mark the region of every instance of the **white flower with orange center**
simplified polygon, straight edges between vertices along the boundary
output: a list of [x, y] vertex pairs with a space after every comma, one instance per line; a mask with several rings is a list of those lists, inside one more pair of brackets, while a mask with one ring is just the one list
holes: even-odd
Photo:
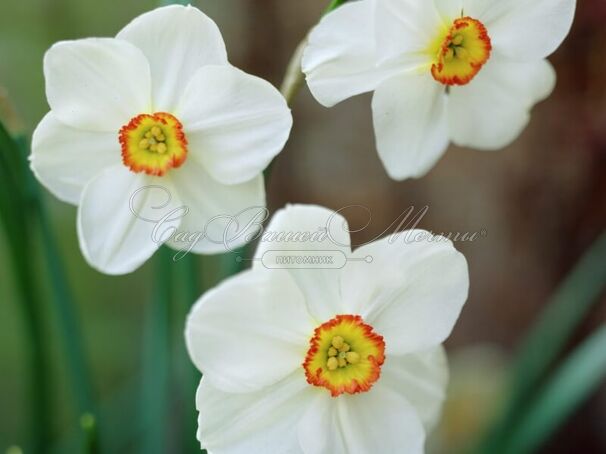
[[204, 374], [195, 399], [200, 415], [198, 437], [203, 447], [214, 454], [259, 453], [349, 454], [423, 452], [425, 436], [439, 420], [448, 374], [446, 359], [441, 343], [449, 336], [468, 294], [467, 262], [448, 240], [415, 230], [400, 238], [385, 238], [361, 247], [352, 253], [345, 219], [318, 206], [291, 206], [276, 213], [266, 231], [278, 232], [283, 241], [261, 241], [256, 259], [276, 254], [299, 258], [321, 254], [349, 257], [345, 266], [290, 266], [285, 269], [265, 268], [260, 260], [255, 260], [252, 269], [229, 279], [205, 294], [193, 308], [186, 324], [186, 340], [191, 359]]
[[396, 180], [423, 176], [436, 164], [452, 140], [457, 145], [489, 150], [505, 147], [517, 138], [528, 124], [532, 107], [551, 93], [555, 85], [555, 71], [545, 59], [559, 47], [571, 27], [576, 4], [575, 0], [364, 0], [349, 2], [327, 15], [311, 32], [302, 65], [311, 92], [320, 103], [329, 107], [357, 94], [374, 91], [372, 106], [377, 149], [388, 174]]
[[[218, 216], [235, 215], [248, 208], [266, 206], [262, 171], [282, 149], [289, 135], [292, 117], [284, 99], [268, 82], [240, 71], [229, 64], [221, 34], [213, 21], [195, 7], [167, 6], [139, 16], [113, 38], [94, 38], [56, 43], [47, 53], [44, 60], [47, 98], [51, 109], [38, 126], [33, 137], [31, 164], [38, 179], [59, 199], [78, 206], [78, 233], [83, 254], [91, 265], [105, 273], [120, 274], [132, 271], [148, 259], [164, 240], [177, 249], [186, 247], [167, 234], [154, 240], [155, 220], [163, 220], [166, 228], [185, 233], [200, 233], [205, 235], [193, 245], [193, 252], [216, 253], [226, 250], [220, 239], [230, 219], [214, 219]], [[243, 243], [247, 237], [242, 235], [228, 245], [235, 248]]]

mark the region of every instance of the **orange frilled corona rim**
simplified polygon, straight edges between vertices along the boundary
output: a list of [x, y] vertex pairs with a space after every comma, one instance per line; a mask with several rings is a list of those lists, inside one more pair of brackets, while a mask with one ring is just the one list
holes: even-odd
[[486, 28], [481, 22], [470, 17], [464, 17], [454, 20], [453, 25], [441, 36], [437, 40], [431, 51], [436, 58], [431, 68], [432, 75], [435, 80], [445, 85], [466, 85], [476, 76], [490, 57], [492, 49], [491, 41]]
[[369, 391], [380, 376], [382, 366], [385, 360], [385, 343], [383, 337], [373, 331], [372, 327], [364, 322], [360, 315], [338, 315], [315, 329], [303, 366], [308, 383], [315, 386], [327, 388], [334, 398], [344, 393], [353, 394]]
[[135, 117], [119, 131], [119, 141], [121, 145], [123, 164], [136, 173], [143, 172], [149, 175], [164, 176], [169, 169], [179, 167], [185, 162], [187, 155], [187, 139], [180, 121], [169, 113], [160, 112], [152, 114], [141, 114]]

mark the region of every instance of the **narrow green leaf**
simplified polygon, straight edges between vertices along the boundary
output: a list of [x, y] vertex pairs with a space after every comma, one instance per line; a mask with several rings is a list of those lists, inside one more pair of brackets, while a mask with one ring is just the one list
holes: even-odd
[[508, 454], [525, 454], [533, 452], [542, 445], [582, 402], [586, 400], [606, 379], [606, 325], [596, 332], [578, 348], [574, 352], [556, 372], [551, 380], [538, 395], [531, 406], [531, 410], [517, 423], [517, 430], [512, 435], [504, 452]]
[[606, 287], [606, 233], [603, 233], [582, 258], [571, 273], [557, 289], [555, 295], [538, 320], [521, 346], [519, 355], [513, 370], [510, 394], [506, 400], [506, 405], [501, 416], [481, 444], [479, 452], [500, 452], [500, 448], [509, 436], [509, 431], [517, 422], [526, 409], [538, 385], [550, 366], [554, 363], [570, 339], [574, 331], [584, 319], [593, 306], [598, 302]]
[[517, 362], [516, 385], [518, 399], [523, 399], [523, 395], [537, 383], [547, 369], [559, 355], [575, 330], [585, 317], [594, 304], [597, 303], [606, 286], [606, 232], [592, 246], [588, 253], [583, 257], [574, 270], [557, 290], [555, 296], [542, 315], [521, 348], [521, 354]]
[[33, 246], [31, 241], [32, 235], [32, 212], [26, 193], [24, 178], [19, 158], [19, 147], [0, 121], [0, 177], [4, 187], [0, 192], [0, 220], [5, 230], [7, 247], [12, 264], [12, 269], [19, 297], [17, 304], [22, 315], [25, 331], [24, 338], [29, 345], [27, 349], [29, 374], [28, 379], [30, 405], [29, 416], [31, 418], [30, 431], [31, 452], [40, 453], [44, 452], [52, 437], [52, 412], [48, 381], [39, 382], [39, 377], [48, 377], [50, 373], [50, 359], [45, 340], [41, 293], [36, 273], [32, 266]]

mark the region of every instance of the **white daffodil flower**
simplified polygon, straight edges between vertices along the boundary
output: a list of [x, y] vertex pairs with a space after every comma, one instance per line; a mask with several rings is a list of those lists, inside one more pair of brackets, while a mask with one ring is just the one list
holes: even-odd
[[[234, 215], [249, 207], [265, 207], [265, 193], [262, 171], [283, 148], [292, 126], [292, 117], [284, 99], [268, 82], [240, 71], [229, 64], [223, 39], [215, 23], [195, 7], [169, 6], [138, 16], [114, 38], [93, 38], [56, 43], [47, 53], [44, 60], [47, 98], [51, 109], [38, 126], [33, 137], [31, 164], [38, 179], [59, 199], [79, 206], [77, 223], [81, 249], [89, 264], [105, 273], [120, 274], [131, 272], [147, 260], [164, 240], [180, 250], [173, 237], [155, 238], [158, 219], [174, 231], [214, 233], [217, 238], [228, 221], [207, 222], [219, 215]], [[214, 253], [224, 250], [225, 245], [204, 238], [193, 245], [193, 252]], [[187, 207], [187, 214], [170, 214], [181, 207]], [[244, 242], [244, 235], [229, 245], [235, 247]], [[153, 188], [133, 198], [140, 188]]]
[[[448, 337], [468, 295], [468, 274], [466, 261], [449, 240], [421, 231], [408, 231], [404, 238], [388, 237], [361, 247], [352, 254], [346, 220], [330, 211], [316, 206], [291, 206], [276, 213], [267, 229], [274, 241], [261, 241], [252, 269], [237, 275], [203, 295], [191, 311], [186, 326], [186, 341], [192, 361], [204, 374], [196, 396], [199, 419], [198, 439], [213, 454], [267, 453], [348, 454], [391, 453], [422, 453], [425, 437], [439, 419], [449, 370], [441, 343]], [[334, 257], [344, 254], [348, 259], [344, 267], [325, 265], [330, 262], [293, 260], [289, 263], [323, 263], [318, 267], [265, 268], [261, 259], [278, 253], [296, 259], [323, 254]]]
[[302, 64], [311, 92], [320, 103], [328, 107], [357, 94], [374, 91], [372, 106], [376, 141], [379, 155], [390, 177], [398, 180], [425, 175], [441, 157], [451, 141], [458, 145], [488, 150], [505, 147], [518, 137], [528, 123], [532, 107], [551, 93], [555, 85], [555, 72], [545, 58], [556, 50], [568, 33], [572, 23], [576, 0], [363, 0], [349, 2], [323, 18], [311, 33]]

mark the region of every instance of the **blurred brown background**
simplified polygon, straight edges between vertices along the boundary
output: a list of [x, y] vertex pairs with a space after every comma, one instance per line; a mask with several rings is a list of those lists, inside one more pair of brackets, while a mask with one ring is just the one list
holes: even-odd
[[[498, 346], [508, 358], [556, 287], [586, 249], [606, 227], [606, 4], [605, 0], [585, 0], [580, 3], [571, 35], [551, 59], [557, 70], [558, 84], [552, 96], [534, 109], [530, 126], [512, 146], [497, 152], [482, 152], [452, 147], [426, 178], [400, 183], [388, 180], [374, 147], [369, 94], [357, 97], [328, 110], [317, 104], [305, 87], [292, 106], [295, 122], [290, 141], [276, 162], [268, 186], [268, 205], [274, 210], [289, 202], [316, 203], [335, 209], [350, 205], [364, 205], [372, 210], [372, 224], [353, 238], [359, 244], [383, 232], [407, 207], [430, 207], [419, 227], [439, 232], [486, 232], [475, 243], [457, 243], [469, 261], [471, 281], [470, 299], [447, 347], [452, 351], [482, 343]], [[54, 41], [91, 36], [112, 36], [133, 17], [155, 6], [153, 0], [3, 0], [0, 16], [0, 85], [5, 87], [30, 133], [46, 111], [42, 70], [42, 54]], [[150, 278], [149, 264], [134, 275], [116, 278], [105, 277], [88, 268], [79, 253], [75, 233], [75, 209], [48, 197], [77, 298], [84, 332], [100, 396], [113, 396], [137, 374], [140, 358], [141, 321]], [[325, 8], [327, 0], [202, 0], [193, 2], [216, 21], [222, 31], [232, 63], [279, 86], [291, 53]], [[0, 450], [27, 437], [23, 422], [23, 343], [21, 327], [6, 269], [0, 269], [0, 360], [3, 368], [0, 374]], [[602, 390], [574, 416], [543, 451], [551, 453], [606, 453], [606, 387]], [[595, 309], [575, 336], [580, 340], [606, 319], [606, 300]], [[55, 385], [59, 396], [70, 399], [59, 360]], [[367, 220], [351, 211], [348, 216], [351, 227], [362, 226]], [[50, 322], [48, 332], [49, 341], [58, 352], [56, 330]], [[59, 438], [67, 430], [59, 420], [56, 427]], [[0, 254], [6, 239], [0, 236]]]

